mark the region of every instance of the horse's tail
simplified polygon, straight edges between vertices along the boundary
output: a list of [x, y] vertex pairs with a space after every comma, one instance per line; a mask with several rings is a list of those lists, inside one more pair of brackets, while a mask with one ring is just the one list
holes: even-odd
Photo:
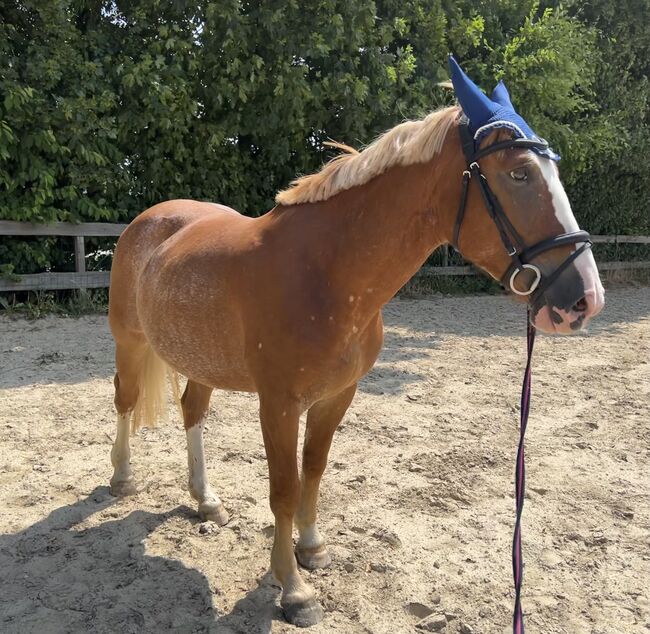
[[149, 346], [147, 350], [140, 375], [138, 397], [133, 413], [131, 424], [131, 430], [133, 434], [142, 426], [154, 427], [159, 422], [166, 422], [168, 414], [168, 405], [166, 376], [169, 376], [171, 382], [173, 398], [180, 412], [181, 404], [179, 381], [179, 374], [169, 366], [155, 353], [153, 349]]

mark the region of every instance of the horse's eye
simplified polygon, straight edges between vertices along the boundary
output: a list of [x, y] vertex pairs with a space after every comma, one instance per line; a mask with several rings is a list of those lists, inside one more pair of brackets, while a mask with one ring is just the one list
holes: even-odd
[[513, 170], [509, 172], [510, 176], [513, 180], [520, 181], [526, 181], [528, 177], [527, 169], [523, 168]]

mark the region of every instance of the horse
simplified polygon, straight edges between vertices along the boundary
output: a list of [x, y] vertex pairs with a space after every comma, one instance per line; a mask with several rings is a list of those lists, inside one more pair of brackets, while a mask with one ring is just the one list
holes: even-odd
[[[173, 200], [157, 204], [139, 215], [122, 233], [115, 250], [110, 284], [109, 321], [116, 347], [115, 402], [118, 432], [110, 455], [114, 469], [110, 484], [113, 495], [127, 495], [137, 490], [130, 464], [129, 434], [141, 424], [152, 425], [166, 400], [165, 373], [168, 368], [188, 378], [180, 401], [187, 440], [190, 494], [197, 501], [200, 517], [225, 525], [229, 514], [207, 480], [202, 431], [213, 389], [253, 392], [259, 395], [259, 414], [270, 479], [269, 501], [275, 524], [270, 568], [282, 588], [281, 605], [288, 621], [299, 626], [313, 626], [324, 614], [312, 588], [300, 576], [298, 565], [311, 570], [331, 563], [324, 538], [316, 525], [319, 489], [333, 435], [355, 395], [359, 380], [373, 367], [383, 343], [382, 308], [441, 244], [453, 243], [463, 256], [497, 280], [505, 278], [515, 300], [528, 301], [534, 326], [549, 333], [579, 332], [603, 307], [604, 295], [594, 258], [571, 210], [554, 161], [533, 151], [508, 128], [492, 128], [479, 145], [480, 161], [468, 166], [466, 121], [459, 105], [437, 110], [421, 120], [400, 123], [360, 152], [341, 146], [343, 152], [317, 172], [298, 179], [277, 195], [275, 208], [260, 217], [246, 217], [223, 205], [189, 200]], [[504, 244], [514, 240], [506, 223], [527, 244], [543, 245], [524, 261], [520, 251]], [[299, 417], [307, 412], [301, 470], [297, 458]], [[537, 296], [531, 290], [541, 279], [551, 280]], [[299, 536], [294, 550], [294, 522]]]

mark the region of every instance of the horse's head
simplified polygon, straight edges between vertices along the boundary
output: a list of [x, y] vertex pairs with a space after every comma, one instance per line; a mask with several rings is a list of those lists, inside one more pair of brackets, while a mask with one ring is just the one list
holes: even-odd
[[463, 175], [464, 183], [459, 211], [455, 224], [452, 241], [465, 257], [488, 272], [514, 294], [529, 301], [534, 325], [542, 331], [556, 333], [571, 333], [580, 330], [604, 306], [604, 293], [586, 232], [580, 231], [559, 176], [557, 165], [559, 158], [514, 110], [505, 86], [501, 82], [489, 98], [467, 77], [454, 60], [450, 58], [452, 81], [464, 114], [458, 125], [467, 167]]

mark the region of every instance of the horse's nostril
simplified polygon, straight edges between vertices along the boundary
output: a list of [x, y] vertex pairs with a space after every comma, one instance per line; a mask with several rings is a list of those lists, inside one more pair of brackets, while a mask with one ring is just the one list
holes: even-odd
[[572, 306], [572, 310], [575, 312], [584, 312], [587, 310], [588, 306], [587, 299], [584, 297], [579, 300]]

